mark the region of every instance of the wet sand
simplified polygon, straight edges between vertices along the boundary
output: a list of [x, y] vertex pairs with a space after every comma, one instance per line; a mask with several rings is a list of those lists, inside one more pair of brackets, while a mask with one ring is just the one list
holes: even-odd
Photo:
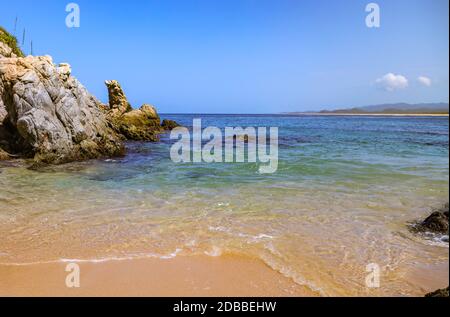
[[222, 296], [226, 297], [239, 296], [255, 297], [260, 296], [314, 296], [318, 295], [294, 282], [268, 267], [262, 262], [256, 259], [233, 256], [210, 257], [198, 256], [194, 257], [178, 257], [171, 259], [143, 259], [102, 262], [98, 263], [86, 262], [78, 263], [80, 270], [80, 288], [67, 288], [65, 282], [68, 274], [65, 270], [68, 263], [57, 263], [14, 266], [0, 266], [0, 296], [92, 296], [96, 297], [111, 296], [156, 296], [160, 297], [177, 296]]

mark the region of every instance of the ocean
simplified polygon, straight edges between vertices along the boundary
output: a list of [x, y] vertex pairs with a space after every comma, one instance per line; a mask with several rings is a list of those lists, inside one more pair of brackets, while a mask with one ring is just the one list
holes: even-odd
[[19, 265], [75, 260], [91, 262], [151, 257], [165, 259], [181, 256], [205, 255], [215, 257], [229, 254], [242, 255], [259, 259], [272, 269], [323, 296], [368, 295], [366, 282], [368, 264], [376, 264], [381, 270], [381, 286], [374, 295], [418, 295], [425, 289], [426, 277], [436, 267], [446, 268], [448, 281], [448, 244], [438, 236], [419, 237], [408, 230], [408, 224], [426, 217], [432, 209], [449, 201], [449, 118], [429, 117], [239, 115], [183, 115], [162, 115], [190, 128], [194, 118], [201, 118], [203, 126], [230, 127], [279, 127], [279, 159], [277, 173], [261, 175], [258, 163], [174, 163], [170, 158], [170, 148], [174, 141], [165, 133], [157, 143], [127, 142], [128, 153], [125, 157], [73, 163], [31, 170], [23, 161], [0, 162], [0, 264]]

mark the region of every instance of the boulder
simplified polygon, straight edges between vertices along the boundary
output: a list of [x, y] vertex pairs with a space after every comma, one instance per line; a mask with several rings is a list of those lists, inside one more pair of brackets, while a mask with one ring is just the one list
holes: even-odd
[[447, 289], [441, 289], [434, 292], [429, 293], [424, 296], [427, 297], [449, 297], [449, 287], [445, 288]]
[[429, 216], [423, 221], [418, 224], [416, 228], [420, 231], [424, 231], [443, 234], [447, 234], [448, 236], [449, 230], [449, 204], [445, 204], [440, 210], [436, 210]]
[[154, 117], [154, 112], [148, 112], [148, 109], [142, 107], [138, 110], [133, 110], [125, 113], [119, 117], [111, 119], [114, 121], [119, 133], [123, 134], [127, 140], [145, 141], [158, 141], [158, 135], [161, 131], [160, 121], [159, 116]]
[[158, 141], [158, 134], [162, 132], [161, 123], [160, 118], [154, 106], [147, 104], [142, 105], [140, 109], [133, 110], [128, 101], [119, 83], [115, 80], [105, 82], [108, 88], [109, 102], [109, 107], [106, 112], [112, 125], [115, 130], [129, 140], [144, 141]]
[[162, 125], [163, 130], [168, 131], [170, 131], [176, 128], [181, 126], [175, 121], [166, 119], [162, 121], [161, 127]]
[[71, 74], [70, 65], [63, 63], [58, 66], [54, 65], [51, 56], [28, 56], [24, 58], [0, 58], [0, 148], [10, 153], [32, 158], [39, 162], [50, 163], [62, 163], [75, 160], [79, 160], [109, 156], [124, 155], [124, 146], [119, 135], [110, 127], [107, 117], [100, 109], [102, 104], [84, 88]]

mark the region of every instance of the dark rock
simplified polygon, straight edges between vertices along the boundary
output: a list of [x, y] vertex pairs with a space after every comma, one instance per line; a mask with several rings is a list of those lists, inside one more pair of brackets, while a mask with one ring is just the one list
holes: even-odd
[[434, 292], [429, 293], [424, 296], [427, 297], [449, 297], [449, 287], [445, 288], [447, 289], [441, 289]]
[[164, 131], [169, 131], [181, 126], [175, 121], [166, 119], [164, 120], [163, 120], [161, 125]]
[[424, 232], [425, 231], [434, 233], [447, 234], [448, 236], [449, 230], [449, 204], [445, 204], [440, 210], [436, 210], [428, 217], [423, 221], [416, 226], [416, 230]]

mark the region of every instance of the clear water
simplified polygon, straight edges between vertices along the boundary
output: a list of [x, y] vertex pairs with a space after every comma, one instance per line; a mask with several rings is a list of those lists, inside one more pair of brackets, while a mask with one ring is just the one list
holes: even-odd
[[164, 117], [176, 120], [186, 126], [192, 125], [192, 118], [202, 118], [203, 126], [279, 126], [279, 168], [276, 174], [259, 174], [256, 163], [175, 164], [170, 160], [169, 151], [172, 142], [164, 134], [159, 143], [128, 143], [128, 156], [119, 159], [93, 161], [49, 167], [38, 171], [29, 170], [22, 162], [0, 162], [0, 263], [19, 264], [57, 261], [63, 259], [98, 260], [152, 256], [164, 258], [200, 254], [215, 256], [228, 253], [241, 254], [259, 258], [272, 268], [323, 295], [364, 295], [367, 291], [364, 284], [367, 264], [376, 262], [382, 269], [382, 286], [377, 295], [419, 295], [425, 286], [407, 278], [409, 274], [441, 264], [448, 265], [448, 244], [420, 238], [409, 233], [406, 224], [427, 215], [431, 207], [436, 207], [448, 201], [449, 179], [449, 118], [407, 117], [316, 117], [217, 115], [171, 115]]

